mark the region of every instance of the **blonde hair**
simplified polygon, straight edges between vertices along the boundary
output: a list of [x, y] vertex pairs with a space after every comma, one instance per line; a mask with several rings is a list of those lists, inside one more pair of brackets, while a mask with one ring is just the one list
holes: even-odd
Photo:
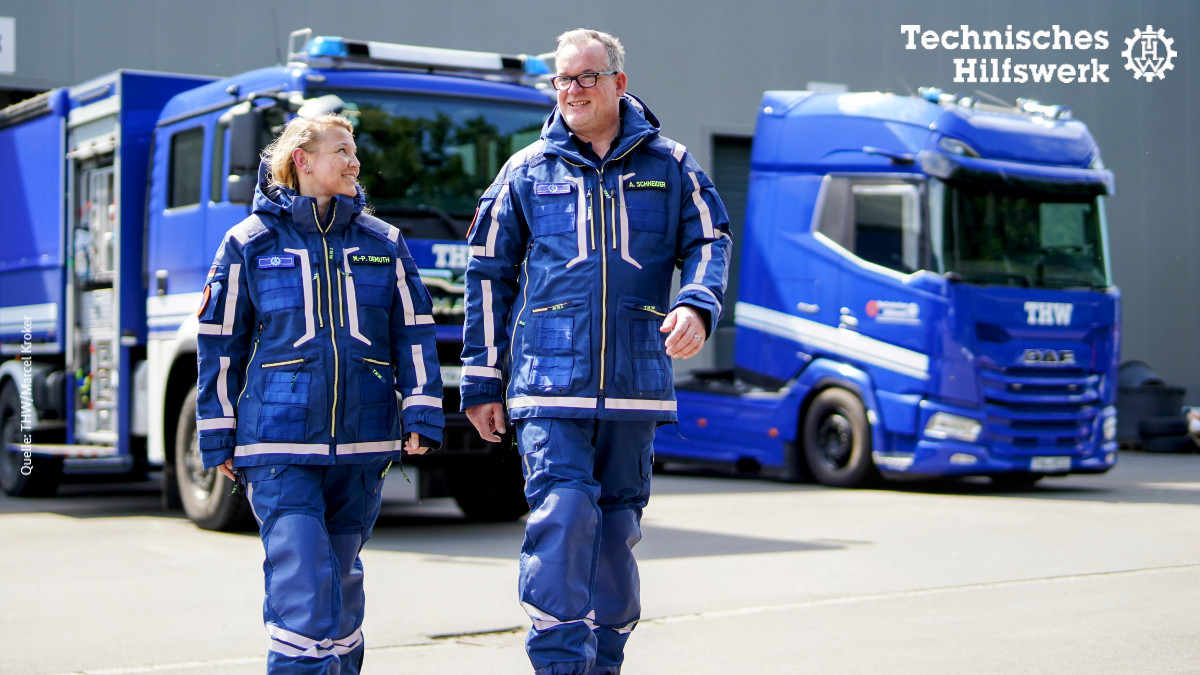
[[605, 32], [581, 28], [565, 32], [558, 36], [557, 40], [556, 57], [566, 45], [573, 45], [577, 47], [583, 47], [589, 42], [594, 41], [598, 42], [605, 48], [605, 67], [611, 71], [624, 72], [625, 49], [617, 38]]
[[353, 135], [354, 129], [350, 120], [341, 114], [328, 113], [311, 118], [297, 117], [292, 119], [276, 139], [263, 150], [262, 157], [269, 165], [272, 184], [293, 190], [299, 190], [299, 181], [292, 156], [295, 149], [299, 148], [312, 153], [316, 145], [321, 141], [324, 130], [332, 126], [341, 127]]

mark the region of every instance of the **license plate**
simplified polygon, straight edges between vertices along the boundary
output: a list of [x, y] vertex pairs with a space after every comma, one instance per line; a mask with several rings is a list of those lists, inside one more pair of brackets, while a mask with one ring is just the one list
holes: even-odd
[[1069, 471], [1071, 467], [1071, 457], [1060, 456], [1058, 457], [1035, 457], [1031, 458], [1030, 470], [1035, 472], [1058, 473]]
[[459, 386], [462, 378], [462, 366], [456, 366], [444, 365], [440, 367], [443, 386]]

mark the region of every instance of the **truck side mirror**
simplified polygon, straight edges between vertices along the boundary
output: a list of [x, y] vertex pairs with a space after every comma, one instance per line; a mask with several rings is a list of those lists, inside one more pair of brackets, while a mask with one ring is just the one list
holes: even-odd
[[219, 121], [223, 124], [228, 123], [230, 140], [229, 147], [229, 174], [256, 173], [259, 165], [259, 153], [262, 147], [263, 133], [262, 111], [247, 101], [236, 106], [224, 114]]
[[257, 181], [255, 173], [244, 173], [230, 174], [226, 179], [226, 189], [229, 203], [249, 203], [252, 201], [255, 187]]

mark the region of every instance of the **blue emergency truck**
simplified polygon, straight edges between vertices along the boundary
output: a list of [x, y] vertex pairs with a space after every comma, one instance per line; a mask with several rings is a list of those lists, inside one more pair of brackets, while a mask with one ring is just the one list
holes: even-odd
[[695, 372], [677, 385], [680, 426], [659, 429], [656, 460], [719, 463], [752, 473], [811, 478], [833, 486], [862, 486], [878, 477], [982, 475], [1001, 483], [1028, 484], [1046, 475], [1105, 472], [1117, 457], [1115, 397], [1119, 342], [1119, 297], [1110, 270], [1103, 199], [1114, 183], [1087, 128], [1064, 108], [1022, 99], [1013, 107], [923, 89], [918, 95], [768, 91], [762, 101], [751, 152], [751, 169], [736, 302], [734, 368]]
[[[248, 214], [261, 149], [291, 115], [340, 109], [354, 120], [364, 187], [377, 215], [401, 229], [435, 301], [439, 357], [445, 365], [460, 362], [467, 229], [478, 198], [510, 155], [536, 139], [554, 101], [542, 59], [311, 36], [308, 30], [291, 35], [289, 63], [224, 79], [123, 70], [73, 87], [54, 90], [0, 111], [0, 202], [5, 210], [0, 258], [0, 415], [0, 486], [9, 495], [53, 494], [65, 472], [139, 474], [162, 467], [165, 501], [178, 501], [201, 527], [228, 528], [242, 520], [245, 502], [215, 472], [203, 470], [195, 443], [196, 311], [210, 263], [224, 232]], [[509, 445], [484, 444], [458, 411], [459, 366], [443, 367], [448, 427], [443, 451], [415, 460], [417, 496], [452, 495], [471, 519], [513, 519], [526, 512], [519, 461]]]

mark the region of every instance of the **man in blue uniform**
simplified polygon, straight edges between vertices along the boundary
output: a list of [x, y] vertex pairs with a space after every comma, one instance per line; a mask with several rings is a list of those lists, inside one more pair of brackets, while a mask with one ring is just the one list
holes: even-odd
[[[683, 146], [660, 135], [658, 120], [641, 101], [627, 92], [623, 49], [616, 37], [581, 28], [559, 36], [556, 56], [557, 104], [537, 141], [511, 158], [482, 197], [469, 237], [462, 407], [483, 438], [496, 441], [506, 430], [504, 404], [516, 427], [531, 508], [520, 564], [519, 598], [534, 623], [527, 639], [527, 652], [538, 675], [620, 672], [625, 642], [640, 616], [639, 579], [632, 548], [640, 539], [640, 517], [649, 496], [655, 426], [677, 420], [671, 357], [691, 358], [712, 332], [721, 312], [730, 246], [727, 214], [710, 180]], [[680, 291], [671, 299], [672, 276], [680, 268]]]

